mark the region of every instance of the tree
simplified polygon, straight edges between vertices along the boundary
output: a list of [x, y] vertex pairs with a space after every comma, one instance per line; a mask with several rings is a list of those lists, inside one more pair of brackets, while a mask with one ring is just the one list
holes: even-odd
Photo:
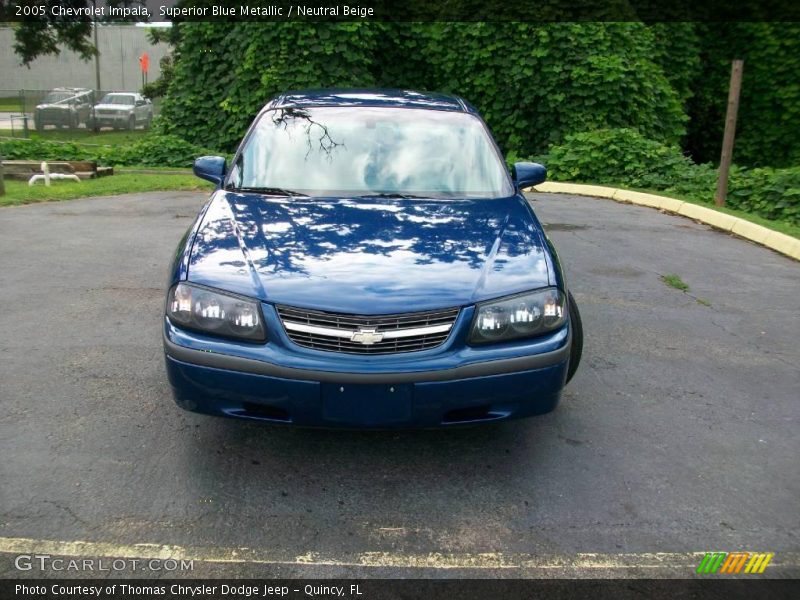
[[[159, 78], [152, 82], [145, 84], [142, 88], [141, 93], [148, 98], [153, 99], [165, 96], [173, 76], [174, 72], [174, 63], [172, 54], [167, 54], [159, 60], [160, 74]], [[170, 27], [153, 27], [148, 29], [147, 36], [150, 43], [153, 44], [166, 43], [173, 52], [180, 39], [180, 28], [177, 23]]]
[[[9, 0], [0, 7], [0, 21], [10, 21], [16, 13], [16, 6], [32, 6], [43, 7], [43, 15], [26, 17], [16, 25], [14, 51], [20, 58], [23, 65], [27, 66], [39, 56], [53, 54], [58, 55], [63, 48], [74, 51], [85, 60], [91, 59], [96, 53], [96, 49], [91, 40], [93, 22], [109, 18], [106, 10], [106, 16], [95, 18], [91, 9], [95, 7], [96, 0], [44, 0], [34, 3], [24, 0]], [[142, 0], [107, 0], [103, 3], [108, 6], [133, 7], [143, 7], [146, 3]], [[69, 16], [60, 16], [59, 12], [53, 13], [54, 7], [61, 7], [61, 15], [65, 13]], [[132, 17], [128, 20], [136, 20], [140, 17]]]

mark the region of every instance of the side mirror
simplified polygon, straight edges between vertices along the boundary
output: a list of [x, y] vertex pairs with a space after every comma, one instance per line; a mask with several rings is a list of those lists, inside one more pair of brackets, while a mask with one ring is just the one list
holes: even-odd
[[226, 158], [218, 156], [204, 156], [196, 159], [193, 168], [194, 174], [200, 178], [212, 182], [218, 186], [222, 184], [225, 175], [226, 167]]
[[514, 165], [513, 178], [519, 189], [531, 187], [542, 183], [546, 180], [547, 170], [543, 165], [537, 163], [525, 162], [519, 162]]

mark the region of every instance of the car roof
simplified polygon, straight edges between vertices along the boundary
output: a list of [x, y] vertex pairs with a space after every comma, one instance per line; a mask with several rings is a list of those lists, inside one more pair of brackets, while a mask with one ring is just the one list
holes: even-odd
[[297, 107], [295, 108], [322, 106], [348, 106], [411, 108], [476, 113], [475, 109], [465, 101], [457, 96], [446, 94], [397, 89], [363, 88], [361, 89], [319, 89], [290, 91], [276, 97], [267, 104], [264, 109]]

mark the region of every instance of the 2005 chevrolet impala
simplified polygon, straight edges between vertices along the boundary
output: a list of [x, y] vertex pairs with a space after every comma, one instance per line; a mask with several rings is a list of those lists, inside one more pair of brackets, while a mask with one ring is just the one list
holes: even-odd
[[521, 189], [544, 181], [545, 168], [535, 163], [517, 163], [510, 176], [495, 142], [476, 110], [458, 97], [387, 90], [324, 90], [283, 94], [269, 102], [257, 116], [229, 166], [223, 157], [198, 158], [194, 173], [218, 186], [179, 246], [173, 264], [164, 320], [166, 367], [178, 406], [202, 413], [309, 426], [367, 428], [432, 427], [496, 421], [552, 411], [579, 363], [583, 338], [579, 311], [567, 288], [558, 257]]

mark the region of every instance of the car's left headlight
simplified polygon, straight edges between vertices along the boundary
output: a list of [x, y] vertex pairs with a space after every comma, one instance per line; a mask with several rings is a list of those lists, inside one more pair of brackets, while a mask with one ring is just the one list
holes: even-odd
[[469, 344], [484, 344], [501, 342], [536, 336], [562, 327], [567, 320], [567, 305], [565, 295], [556, 288], [546, 288], [544, 289], [486, 302], [477, 305], [469, 338]]
[[178, 326], [208, 334], [254, 342], [262, 342], [266, 340], [266, 333], [259, 303], [255, 300], [186, 283], [178, 283], [170, 289], [167, 300], [166, 313], [171, 322]]

